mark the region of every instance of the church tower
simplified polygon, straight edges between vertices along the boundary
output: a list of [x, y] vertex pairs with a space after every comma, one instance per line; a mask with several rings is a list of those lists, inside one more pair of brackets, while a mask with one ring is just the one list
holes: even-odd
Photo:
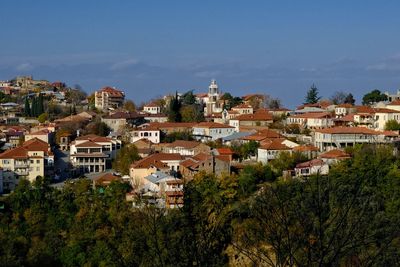
[[204, 115], [210, 115], [213, 113], [217, 113], [222, 111], [219, 101], [220, 99], [220, 95], [219, 88], [217, 84], [216, 80], [212, 79], [211, 82], [209, 86], [208, 95], [208, 101], [206, 105], [206, 114]]

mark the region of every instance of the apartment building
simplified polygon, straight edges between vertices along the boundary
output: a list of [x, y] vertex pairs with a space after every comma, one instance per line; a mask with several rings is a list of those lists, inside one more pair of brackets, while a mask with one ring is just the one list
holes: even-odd
[[9, 190], [13, 190], [20, 180], [24, 178], [32, 182], [39, 176], [43, 177], [52, 173], [54, 165], [54, 156], [50, 149], [49, 144], [36, 138], [25, 142], [21, 146], [10, 149], [0, 154], [0, 166], [3, 170], [3, 179], [4, 189]]
[[124, 92], [112, 87], [105, 87], [100, 90], [95, 92], [95, 107], [102, 110], [105, 110], [118, 108], [122, 106], [124, 102], [125, 96]]
[[106, 137], [102, 137], [94, 135], [88, 135], [86, 136], [78, 137], [75, 141], [71, 143], [70, 148], [70, 160], [73, 166], [78, 169], [82, 172], [87, 173], [87, 172], [91, 173], [102, 172], [111, 166], [111, 159], [115, 159], [117, 151], [121, 148], [121, 141], [119, 140]]

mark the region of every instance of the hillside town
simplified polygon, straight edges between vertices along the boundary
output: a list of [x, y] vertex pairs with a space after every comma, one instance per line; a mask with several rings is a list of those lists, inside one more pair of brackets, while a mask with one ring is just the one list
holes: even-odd
[[78, 86], [70, 87], [59, 81], [34, 80], [32, 76], [20, 76], [10, 80], [0, 81], [1, 136], [0, 173], [0, 192], [5, 194], [14, 190], [22, 178], [34, 182], [39, 176], [50, 178], [53, 186], [61, 187], [67, 182], [76, 179], [91, 179], [94, 187], [104, 188], [114, 181], [123, 181], [130, 185], [132, 190], [126, 197], [136, 205], [135, 196], [139, 195], [151, 204], [168, 208], [181, 207], [183, 203], [183, 185], [200, 173], [209, 173], [222, 176], [240, 172], [245, 166], [259, 164], [269, 165], [275, 168], [283, 161], [287, 164], [280, 170], [284, 179], [304, 179], [313, 174], [328, 175], [331, 165], [352, 156], [345, 149], [361, 144], [397, 144], [399, 140], [400, 120], [400, 92], [392, 94], [375, 90], [364, 96], [362, 105], [356, 105], [351, 93], [338, 92], [329, 99], [322, 99], [314, 85], [310, 88], [304, 100], [299, 99], [299, 106], [293, 109], [283, 107], [280, 100], [265, 93], [261, 94], [254, 93], [242, 96], [234, 96], [222, 90], [215, 79], [200, 92], [176, 92], [140, 105], [126, 98], [124, 90], [106, 86], [88, 94]]

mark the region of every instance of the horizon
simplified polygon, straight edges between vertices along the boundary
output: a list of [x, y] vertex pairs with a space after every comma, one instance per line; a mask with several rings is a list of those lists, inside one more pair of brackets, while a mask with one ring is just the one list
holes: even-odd
[[336, 90], [352, 93], [359, 104], [364, 94], [374, 89], [395, 92], [400, 88], [400, 38], [397, 33], [397, 26], [400, 22], [396, 12], [400, 6], [396, 1], [379, 2], [375, 1], [338, 1], [329, 4], [312, 1], [297, 3], [286, 1], [277, 3], [260, 1], [231, 3], [227, 1], [194, 3], [180, 1], [143, 3], [109, 3], [105, 1], [70, 1], [66, 3], [17, 1], [3, 1], [0, 6], [5, 10], [0, 19], [0, 23], [4, 25], [2, 34], [8, 41], [0, 43], [0, 80], [8, 80], [20, 75], [32, 75], [35, 79], [60, 80], [71, 86], [79, 84], [88, 94], [106, 86], [112, 86], [125, 91], [127, 98], [138, 104], [175, 91], [184, 92], [193, 90], [197, 93], [206, 92], [211, 79], [216, 79], [221, 90], [239, 96], [251, 93], [262, 93], [280, 99], [285, 107], [293, 107], [302, 103], [308, 89], [314, 82], [323, 98], [329, 98]]

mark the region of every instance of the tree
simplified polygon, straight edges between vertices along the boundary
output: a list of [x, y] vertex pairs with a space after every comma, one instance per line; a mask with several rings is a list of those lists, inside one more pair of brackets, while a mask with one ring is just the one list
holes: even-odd
[[129, 175], [129, 169], [131, 164], [135, 161], [139, 160], [140, 158], [138, 151], [135, 145], [130, 144], [128, 145], [124, 145], [117, 154], [116, 158], [113, 162], [113, 168], [119, 172], [124, 175]]
[[84, 132], [86, 134], [93, 134], [101, 136], [108, 136], [111, 131], [111, 130], [106, 123], [98, 121], [95, 121], [90, 123], [85, 127]]
[[28, 97], [25, 97], [25, 101], [24, 112], [25, 116], [30, 117], [31, 115], [31, 110], [29, 101]]
[[243, 103], [243, 99], [239, 97], [234, 97], [229, 93], [224, 93], [224, 94], [221, 98], [221, 100], [224, 100], [225, 104], [225, 109], [230, 110], [231, 108], [236, 106], [242, 103]]
[[394, 131], [399, 131], [400, 129], [400, 123], [393, 119], [392, 120], [388, 120], [385, 125], [385, 130]]
[[192, 105], [196, 103], [196, 97], [193, 93], [193, 90], [191, 90], [187, 92], [182, 95], [182, 104], [185, 105]]
[[337, 105], [345, 103], [346, 99], [348, 95], [342, 91], [337, 91], [330, 97], [330, 101], [335, 105]]
[[37, 116], [38, 116], [43, 113], [44, 113], [44, 101], [43, 96], [40, 92], [38, 99], [37, 100]]
[[344, 101], [345, 104], [349, 104], [353, 105], [355, 104], [355, 100], [352, 94], [350, 92], [346, 97]]
[[313, 104], [318, 103], [321, 97], [319, 97], [318, 92], [318, 91], [317, 87], [313, 84], [312, 85], [308, 91], [305, 100], [305, 104]]
[[204, 113], [201, 106], [197, 104], [191, 104], [193, 105], [188, 105], [184, 106], [180, 109], [180, 113], [182, 117], [182, 121], [185, 122], [199, 122], [204, 121]]
[[173, 122], [181, 122], [182, 118], [180, 113], [181, 103], [181, 102], [178, 96], [178, 93], [176, 92], [175, 96], [171, 99], [168, 111], [168, 121]]
[[123, 108], [129, 112], [136, 112], [136, 107], [135, 103], [131, 100], [126, 100], [124, 104]]
[[48, 114], [46, 113], [42, 113], [42, 114], [38, 116], [38, 121], [41, 123], [47, 122], [46, 121], [48, 118]]
[[281, 100], [277, 98], [270, 98], [270, 97], [266, 100], [267, 103], [267, 107], [270, 109], [277, 109], [281, 108]]
[[362, 104], [365, 105], [369, 105], [382, 101], [386, 101], [387, 99], [387, 95], [383, 94], [380, 90], [376, 89], [364, 95], [362, 100]]

